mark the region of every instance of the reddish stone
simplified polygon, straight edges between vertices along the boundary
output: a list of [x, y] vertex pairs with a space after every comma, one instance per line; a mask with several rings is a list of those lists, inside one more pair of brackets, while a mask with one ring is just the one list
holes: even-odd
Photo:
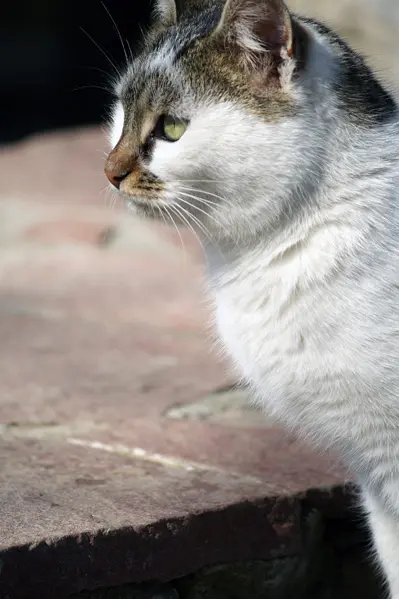
[[7, 430], [0, 446], [5, 465], [1, 472], [2, 483], [1, 520], [3, 524], [0, 553], [2, 567], [1, 592], [15, 599], [66, 597], [86, 588], [152, 580], [168, 580], [176, 578], [210, 564], [292, 554], [300, 550], [301, 540], [299, 502], [285, 491], [268, 483], [201, 466], [189, 470], [182, 464], [162, 465], [151, 459], [135, 459], [119, 450], [109, 451], [91, 449], [68, 443], [60, 431], [35, 431], [39, 438], [19, 437], [16, 427]]

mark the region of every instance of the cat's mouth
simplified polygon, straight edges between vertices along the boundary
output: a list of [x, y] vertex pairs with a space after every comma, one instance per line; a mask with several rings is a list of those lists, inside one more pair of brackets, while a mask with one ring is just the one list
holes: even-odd
[[[112, 185], [113, 190], [123, 201], [128, 209], [137, 213], [150, 216], [154, 213], [161, 213], [164, 200], [164, 187], [160, 181], [153, 182], [147, 181], [142, 182], [137, 176], [135, 178], [131, 177], [126, 177], [118, 186]], [[136, 185], [138, 181], [141, 185]]]
[[107, 177], [113, 189], [129, 205], [135, 205], [144, 206], [149, 203], [151, 204], [160, 200], [165, 188], [164, 184], [161, 180], [146, 169], [136, 156], [124, 147], [117, 145], [108, 156], [104, 169]]

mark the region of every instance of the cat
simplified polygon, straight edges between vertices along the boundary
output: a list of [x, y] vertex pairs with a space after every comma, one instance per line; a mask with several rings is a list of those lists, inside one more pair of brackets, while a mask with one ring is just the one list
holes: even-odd
[[210, 290], [214, 299], [216, 323], [223, 344], [254, 395], [279, 422], [318, 447], [335, 451], [359, 482], [377, 553], [393, 599], [399, 599], [399, 108], [360, 57], [339, 36], [319, 22], [292, 14], [281, 0], [158, 0], [155, 19], [140, 51], [117, 84], [110, 138], [112, 148], [105, 166], [108, 179], [135, 212], [147, 218], [172, 218], [201, 235], [207, 258]]

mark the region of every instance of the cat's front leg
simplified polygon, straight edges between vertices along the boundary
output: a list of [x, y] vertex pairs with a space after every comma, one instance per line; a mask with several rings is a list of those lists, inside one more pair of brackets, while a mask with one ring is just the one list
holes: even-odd
[[378, 559], [386, 578], [390, 592], [390, 599], [399, 599], [399, 482], [398, 480], [397, 496], [391, 498], [393, 502], [382, 500], [366, 491], [364, 493], [364, 500], [373, 537]]

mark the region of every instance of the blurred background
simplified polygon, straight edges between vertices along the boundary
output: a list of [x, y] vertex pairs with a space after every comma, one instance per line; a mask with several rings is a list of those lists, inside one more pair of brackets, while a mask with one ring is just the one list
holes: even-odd
[[[0, 107], [1, 119], [0, 135], [2, 141], [12, 141], [33, 132], [88, 123], [97, 123], [103, 118], [108, 97], [101, 87], [107, 86], [112, 67], [104, 54], [108, 52], [114, 62], [120, 65], [123, 57], [120, 41], [107, 10], [100, 0], [70, 0], [66, 1], [34, 0], [20, 4], [8, 3], [2, 10], [0, 45]], [[134, 46], [140, 31], [140, 24], [145, 25], [149, 12], [149, 2], [124, 2], [120, 0], [107, 0], [107, 7], [115, 20], [122, 35]]]

